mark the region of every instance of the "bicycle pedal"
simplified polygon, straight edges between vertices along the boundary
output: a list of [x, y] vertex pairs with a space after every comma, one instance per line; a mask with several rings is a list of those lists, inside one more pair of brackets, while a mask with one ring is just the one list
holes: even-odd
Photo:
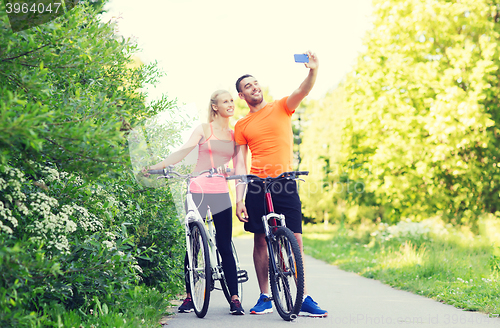
[[239, 270], [237, 273], [238, 283], [242, 283], [248, 281], [248, 274], [246, 270]]

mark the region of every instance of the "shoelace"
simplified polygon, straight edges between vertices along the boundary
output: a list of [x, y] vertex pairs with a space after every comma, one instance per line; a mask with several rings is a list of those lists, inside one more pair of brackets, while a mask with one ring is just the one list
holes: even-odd
[[191, 298], [186, 298], [183, 302], [182, 306], [183, 305], [187, 305], [191, 300]]
[[241, 302], [240, 301], [236, 299], [237, 300], [233, 300], [232, 303], [235, 304], [236, 307], [241, 307]]
[[312, 303], [316, 305], [319, 303], [315, 302], [312, 298], [309, 298]]

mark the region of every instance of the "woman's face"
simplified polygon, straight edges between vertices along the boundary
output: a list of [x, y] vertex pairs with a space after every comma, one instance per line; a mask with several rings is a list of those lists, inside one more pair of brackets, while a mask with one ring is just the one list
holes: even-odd
[[232, 97], [229, 93], [225, 93], [218, 96], [216, 109], [219, 114], [223, 117], [230, 117], [234, 115], [234, 101]]

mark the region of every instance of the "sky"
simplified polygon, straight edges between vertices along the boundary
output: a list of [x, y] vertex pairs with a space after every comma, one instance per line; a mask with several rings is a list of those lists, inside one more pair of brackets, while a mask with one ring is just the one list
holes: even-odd
[[211, 93], [218, 89], [226, 89], [236, 98], [235, 80], [243, 74], [253, 74], [263, 87], [268, 87], [272, 97], [276, 99], [290, 95], [306, 77], [308, 70], [303, 64], [294, 63], [293, 54], [310, 50], [318, 56], [320, 64], [316, 83], [308, 98], [320, 99], [329, 91], [333, 90], [351, 69], [359, 53], [363, 50], [362, 39], [371, 25], [371, 0], [255, 0], [251, 1], [227, 0], [111, 0], [106, 7], [108, 11], [102, 18], [106, 21], [113, 17], [118, 17], [118, 30], [121, 35], [134, 38], [142, 50], [137, 56], [145, 63], [156, 61], [166, 75], [154, 88], [148, 88], [149, 100], [156, 99], [165, 94], [171, 99], [177, 98], [179, 104], [189, 104], [188, 108], [195, 108], [204, 115]]

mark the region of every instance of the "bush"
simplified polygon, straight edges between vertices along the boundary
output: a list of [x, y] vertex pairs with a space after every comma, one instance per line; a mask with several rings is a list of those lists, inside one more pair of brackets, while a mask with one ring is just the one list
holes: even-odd
[[100, 300], [106, 300], [108, 304], [113, 305], [141, 282], [172, 294], [177, 293], [182, 285], [182, 261], [184, 251], [180, 225], [166, 190], [159, 189], [145, 190], [138, 189], [131, 176], [122, 175], [120, 179], [108, 179], [96, 184], [91, 184], [72, 174], [61, 172], [50, 166], [43, 167], [33, 163], [29, 180], [20, 170], [7, 166], [0, 166], [2, 216], [0, 220], [2, 233], [0, 288], [3, 298], [0, 304], [0, 326], [23, 326], [51, 313], [57, 304], [68, 310], [76, 309], [86, 314]]
[[[97, 317], [88, 317], [89, 311], [100, 307], [99, 319], [107, 306], [110, 320], [104, 318], [100, 325], [122, 327], [115, 320], [121, 313], [131, 325], [126, 313], [136, 313], [135, 298], [139, 299], [137, 289], [143, 283], [160, 287], [158, 293], [174, 294], [182, 284], [182, 266], [183, 240], [179, 240], [180, 229], [167, 192], [161, 189], [141, 190], [127, 171], [130, 160], [126, 145], [126, 135], [132, 127], [147, 118], [172, 107], [173, 103], [164, 97], [145, 106], [144, 86], [154, 84], [162, 74], [154, 65], [132, 65], [132, 56], [138, 49], [136, 44], [117, 35], [114, 22], [100, 22], [98, 9], [83, 3], [54, 21], [15, 33], [10, 29], [7, 15], [0, 13], [0, 162], [0, 302], [0, 327], [78, 326], [78, 322], [95, 322]], [[175, 139], [178, 130], [172, 125], [168, 135]], [[131, 300], [126, 306], [123, 299]]]
[[109, 208], [108, 215], [113, 224], [122, 223], [127, 223], [127, 230], [136, 246], [142, 253], [137, 258], [138, 264], [141, 268], [139, 274], [143, 283], [149, 286], [159, 287], [161, 291], [178, 290], [182, 285], [184, 272], [182, 264], [184, 259], [184, 229], [179, 220], [172, 197], [167, 188], [149, 189], [142, 189], [136, 184], [134, 176], [130, 173], [119, 174], [116, 179], [110, 179], [102, 182], [96, 192], [100, 195], [105, 206]]

